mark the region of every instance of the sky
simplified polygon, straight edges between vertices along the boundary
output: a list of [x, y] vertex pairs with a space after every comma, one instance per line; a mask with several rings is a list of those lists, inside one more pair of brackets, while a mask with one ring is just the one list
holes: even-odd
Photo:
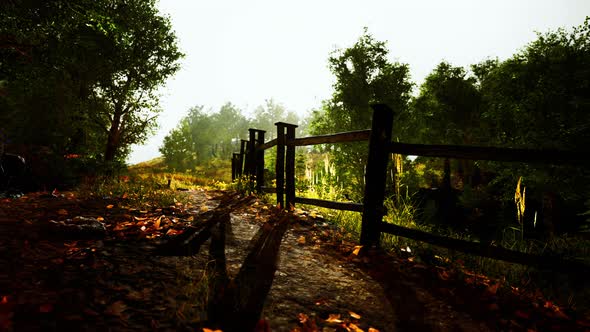
[[456, 66], [467, 66], [491, 58], [506, 59], [537, 38], [536, 32], [544, 33], [562, 27], [569, 29], [582, 24], [586, 16], [590, 16], [590, 0], [411, 0], [302, 0], [294, 1], [272, 0], [218, 0], [212, 1], [160, 0], [158, 7], [162, 14], [169, 16], [181, 50], [187, 55], [181, 61], [181, 69], [161, 90], [161, 109], [158, 131], [142, 145], [133, 146], [127, 163], [132, 164], [157, 157], [164, 138], [179, 122], [193, 106], [201, 105], [216, 112], [224, 103], [231, 102], [250, 116], [255, 108], [271, 98], [289, 110], [302, 115], [320, 106], [322, 101], [330, 98], [334, 81], [328, 66], [328, 58], [332, 52], [352, 46], [362, 34], [364, 26], [376, 40], [387, 42], [390, 61], [409, 64], [412, 82], [418, 87], [437, 64], [444, 60]]

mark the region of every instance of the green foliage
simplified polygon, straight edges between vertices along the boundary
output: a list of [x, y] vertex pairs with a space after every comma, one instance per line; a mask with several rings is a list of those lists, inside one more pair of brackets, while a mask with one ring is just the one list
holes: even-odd
[[[193, 107], [189, 111], [188, 115], [181, 120], [177, 127], [170, 132], [164, 139], [164, 144], [160, 147], [160, 151], [166, 159], [167, 164], [173, 169], [181, 171], [187, 170], [203, 164], [213, 158], [230, 159], [233, 152], [240, 151], [240, 139], [249, 139], [249, 128], [266, 130], [265, 142], [276, 137], [276, 122], [298, 123], [298, 117], [295, 113], [287, 111], [282, 105], [270, 99], [266, 101], [265, 105], [256, 108], [253, 119], [246, 118], [238, 108], [230, 103], [223, 105], [219, 111], [212, 113], [204, 111], [202, 106]], [[270, 162], [267, 167], [274, 170], [273, 158], [267, 153]]]
[[421, 87], [419, 96], [412, 100], [410, 110], [405, 116], [405, 130], [401, 134], [404, 141], [437, 144], [470, 144], [483, 140], [478, 138], [478, 133], [481, 129], [480, 116], [481, 95], [476, 86], [475, 78], [467, 76], [467, 72], [462, 67], [455, 67], [446, 62], [441, 62], [427, 78]]
[[[287, 111], [283, 105], [271, 99], [266, 101], [265, 105], [258, 106], [254, 112], [254, 117], [250, 122], [250, 128], [252, 128], [266, 131], [265, 136], [267, 140], [276, 138], [276, 129], [275, 122], [283, 122], [291, 124], [299, 125], [300, 119], [298, 115], [291, 111]], [[297, 128], [297, 131], [300, 132], [301, 128]]]
[[180, 121], [179, 125], [166, 136], [160, 150], [170, 168], [180, 171], [192, 169], [197, 165], [201, 165], [214, 158], [229, 159], [234, 151], [238, 150], [240, 139], [247, 139], [249, 122], [233, 104], [227, 103], [221, 107], [220, 112], [209, 114], [204, 112], [202, 106], [193, 107], [189, 110], [189, 114]]
[[[310, 130], [312, 134], [325, 134], [356, 130], [367, 129], [371, 126], [372, 111], [370, 107], [370, 103], [384, 103], [388, 105], [398, 114], [405, 113], [410, 96], [412, 85], [409, 81], [409, 70], [407, 65], [389, 62], [387, 58], [388, 52], [385, 42], [375, 40], [365, 28], [364, 33], [352, 47], [334, 52], [329, 59], [329, 66], [336, 79], [332, 99], [323, 102], [322, 108], [313, 112], [310, 124]], [[367, 154], [366, 144], [352, 143], [334, 145], [327, 150], [332, 154], [336, 168], [337, 175], [345, 184], [356, 200], [361, 197], [364, 184], [364, 168], [366, 164]]]
[[159, 111], [156, 90], [164, 81], [178, 70], [180, 53], [168, 18], [162, 16], [157, 12], [155, 0], [143, 1], [104, 0], [96, 1], [83, 0], [74, 2], [61, 0], [43, 1], [15, 0], [2, 3], [0, 11], [0, 33], [2, 40], [0, 48], [0, 121], [14, 144], [24, 145], [29, 150], [49, 149], [58, 156], [70, 154], [83, 154], [87, 160], [103, 160], [109, 163], [124, 161], [131, 144], [142, 142], [155, 126], [155, 114]]

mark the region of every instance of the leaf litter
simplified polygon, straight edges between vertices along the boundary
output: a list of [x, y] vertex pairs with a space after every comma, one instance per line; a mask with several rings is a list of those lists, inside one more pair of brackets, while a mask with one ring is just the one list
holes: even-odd
[[[10, 266], [7, 280], [0, 280], [0, 330], [26, 329], [34, 314], [60, 321], [61, 326], [76, 326], [78, 330], [122, 328], [180, 330], [197, 328], [206, 316], [204, 304], [200, 307], [196, 292], [189, 292], [179, 285], [187, 283], [198, 288], [205, 280], [195, 277], [196, 272], [208, 264], [206, 257], [164, 258], [150, 256], [148, 242], [181, 234], [192, 224], [199, 221], [198, 214], [208, 212], [212, 206], [209, 202], [223, 194], [218, 192], [201, 193], [192, 204], [146, 209], [134, 209], [114, 200], [82, 201], [74, 193], [55, 193], [55, 195], [29, 194], [17, 199], [3, 200], [0, 212], [0, 245], [9, 255], [2, 255], [1, 266]], [[514, 288], [508, 298], [500, 283], [464, 270], [461, 279], [456, 271], [427, 266], [408, 259], [366, 253], [356, 244], [347, 242], [345, 235], [335, 227], [328, 230], [317, 225], [325, 222], [319, 214], [296, 208], [293, 213], [299, 216], [296, 229], [289, 231], [284, 243], [293, 243], [287, 252], [283, 252], [275, 280], [263, 312], [269, 319], [257, 324], [257, 330], [321, 331], [325, 328], [334, 328], [338, 331], [388, 331], [391, 326], [380, 324], [383, 317], [375, 316], [375, 298], [365, 298], [354, 289], [368, 287], [355, 277], [363, 274], [377, 280], [384, 280], [385, 269], [397, 271], [402, 277], [400, 281], [411, 296], [395, 300], [395, 293], [387, 299], [394, 304], [396, 320], [393, 324], [409, 327], [421, 327], [416, 323], [403, 323], [414, 315], [422, 315], [423, 320], [443, 319], [448, 331], [459, 326], [498, 327], [505, 329], [553, 330], [557, 327], [578, 329], [590, 326], [585, 316], [573, 315], [551, 301], [531, 297]], [[104, 239], [54, 239], [44, 234], [46, 220], [64, 221], [77, 216], [94, 219], [106, 225], [108, 232]], [[250, 216], [250, 225], [263, 222], [277, 209], [257, 201], [234, 215]], [[462, 316], [456, 310], [467, 310], [477, 321]], [[297, 297], [297, 301], [289, 302], [280, 293]], [[458, 309], [437, 310], [449, 303]], [[294, 276], [304, 276], [297, 282], [288, 281]], [[182, 265], [187, 265], [187, 270], [179, 271]]]

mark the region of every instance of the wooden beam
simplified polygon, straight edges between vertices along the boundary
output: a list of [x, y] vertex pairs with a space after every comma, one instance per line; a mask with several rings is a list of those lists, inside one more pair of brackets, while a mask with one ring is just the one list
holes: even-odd
[[588, 275], [590, 272], [590, 266], [577, 261], [565, 260], [559, 257], [542, 256], [524, 253], [490, 245], [440, 236], [418, 230], [406, 228], [393, 224], [381, 222], [379, 228], [381, 232], [387, 233], [415, 240], [429, 243], [438, 246], [467, 253], [509, 262], [530, 266], [534, 266], [545, 269], [556, 270], [570, 274]]
[[478, 160], [487, 160], [517, 162], [529, 162], [533, 163], [589, 165], [590, 163], [585, 153], [571, 151], [549, 150], [538, 150], [509, 148], [487, 147], [448, 145], [435, 145], [413, 144], [391, 142], [388, 147], [389, 152], [407, 155], [412, 155], [432, 157], [439, 157]]
[[269, 141], [257, 147], [257, 150], [265, 150], [273, 147], [277, 145], [277, 138], [274, 139]]
[[362, 130], [360, 131], [356, 131], [346, 132], [328, 135], [313, 136], [300, 138], [295, 139], [287, 142], [287, 146], [302, 146], [322, 144], [335, 143], [351, 142], [360, 141], [368, 141], [370, 136], [371, 130]]
[[358, 203], [340, 202], [316, 199], [297, 197], [294, 198], [296, 203], [312, 205], [327, 208], [339, 210], [343, 210], [361, 212], [363, 211], [363, 204]]

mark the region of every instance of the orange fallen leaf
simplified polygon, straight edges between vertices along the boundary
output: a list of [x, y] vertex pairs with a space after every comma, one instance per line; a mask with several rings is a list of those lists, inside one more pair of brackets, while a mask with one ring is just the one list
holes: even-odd
[[370, 327], [368, 331], [369, 332], [381, 332], [379, 330], [374, 328]]
[[111, 209], [115, 206], [112, 204], [110, 204], [106, 206], [107, 209]]
[[304, 245], [306, 242], [305, 236], [300, 236], [302, 237], [299, 237], [297, 241], [300, 245]]
[[99, 221], [104, 221], [104, 218], [101, 216], [99, 216], [95, 219]]
[[359, 253], [363, 246], [358, 245], [360, 246], [355, 246], [355, 248], [352, 253], [353, 254], [358, 256]]
[[340, 323], [344, 322], [339, 318], [341, 317], [340, 314], [329, 314], [329, 316], [327, 320], [326, 318], [326, 322], [331, 323]]
[[164, 215], [161, 215], [156, 221], [154, 225], [155, 228], [158, 229], [160, 228], [160, 224], [162, 219], [163, 216], [164, 218]]
[[57, 212], [57, 214], [62, 215], [68, 215], [68, 211], [64, 209], [59, 209]]
[[437, 270], [438, 275], [441, 280], [449, 280], [449, 276], [450, 277], [447, 271], [445, 270], [439, 270], [438, 272]]
[[357, 319], [361, 319], [361, 316], [354, 312], [350, 311], [349, 310], [349, 314], [352, 318]]
[[300, 313], [298, 315], [299, 322], [302, 324], [304, 324], [308, 321], [309, 317], [306, 314]]
[[122, 199], [124, 199], [128, 198], [128, 194], [126, 192], [122, 195]]
[[348, 332], [349, 331], [356, 332], [364, 332], [364, 331], [354, 324], [353, 323], [349, 323], [347, 327]]
[[116, 316], [120, 318], [124, 318], [123, 312], [128, 309], [127, 308], [126, 304], [122, 301], [116, 301], [106, 308], [104, 313], [108, 315]]
[[223, 332], [223, 331], [218, 329], [214, 330], [207, 328], [203, 328], [203, 332]]

